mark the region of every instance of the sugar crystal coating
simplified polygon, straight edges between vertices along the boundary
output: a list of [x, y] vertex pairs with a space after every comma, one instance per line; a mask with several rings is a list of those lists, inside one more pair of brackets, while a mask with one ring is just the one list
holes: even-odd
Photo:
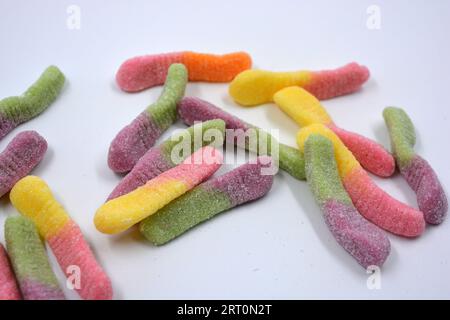
[[[221, 119], [226, 122], [226, 129], [233, 129], [237, 136], [231, 137], [228, 136], [229, 131], [227, 130], [227, 140], [235, 139], [232, 143], [236, 143], [239, 134], [244, 135], [250, 129], [255, 130], [259, 138], [265, 136], [267, 148], [264, 152], [260, 149], [250, 151], [255, 151], [260, 155], [271, 154], [269, 147], [274, 144], [278, 146], [279, 156], [279, 165], [281, 169], [287, 172], [295, 178], [301, 180], [305, 180], [304, 165], [304, 161], [303, 154], [298, 151], [298, 149], [294, 148], [278, 142], [272, 136], [256, 126], [251, 125], [208, 102], [194, 97], [185, 97], [178, 103], [178, 112], [180, 117], [187, 125], [191, 125], [196, 121], [204, 121], [214, 119]], [[244, 146], [248, 149], [248, 145]]]
[[192, 190], [178, 198], [141, 222], [140, 227], [140, 231], [143, 236], [156, 245], [162, 245], [179, 236], [191, 228], [200, 223], [211, 218], [224, 211], [239, 205], [259, 198], [263, 196], [270, 190], [273, 180], [273, 175], [265, 175], [262, 170], [264, 166], [270, 165], [271, 159], [265, 155], [257, 159], [256, 163], [247, 163], [221, 176], [213, 178], [201, 184]]
[[180, 164], [166, 171], [129, 193], [108, 201], [99, 208], [96, 213], [94, 219], [95, 226], [101, 233], [114, 234], [122, 232], [154, 213], [167, 204], [185, 193], [197, 185], [211, 176], [221, 165], [223, 160], [221, 152], [208, 145], [198, 150]]
[[178, 52], [150, 55], [134, 57], [125, 61], [120, 67], [116, 75], [116, 79], [117, 83], [122, 90], [130, 92], [140, 91], [155, 86], [163, 84], [166, 78], [169, 66], [174, 63], [181, 63], [185, 65], [188, 71], [189, 81], [228, 82], [232, 80], [236, 75], [245, 70], [250, 68], [252, 63], [250, 56], [244, 52], [238, 52], [221, 55], [208, 54], [186, 51], [182, 52]]
[[7, 248], [16, 277], [19, 284], [22, 295], [25, 300], [60, 300], [65, 299], [63, 292], [59, 285], [48, 260], [45, 248], [40, 238], [35, 225], [30, 219], [22, 216], [8, 217], [5, 223], [5, 236]]
[[28, 121], [37, 116], [50, 106], [56, 99], [62, 90], [65, 80], [64, 74], [55, 66], [49, 66], [34, 84], [29, 87], [23, 95], [10, 97], [0, 100], [0, 139], [1, 139], [21, 123]]
[[327, 138], [332, 141], [339, 173], [344, 186], [354, 205], [357, 209], [364, 217], [378, 226], [386, 230], [399, 235], [407, 237], [415, 237], [420, 235], [425, 229], [425, 222], [423, 213], [393, 198], [377, 186], [371, 179], [352, 154], [345, 146], [336, 134], [322, 124], [312, 124], [312, 125], [302, 128], [297, 135], [297, 142], [300, 150], [304, 150], [304, 145], [307, 138], [312, 134], [319, 134]]
[[230, 96], [239, 104], [245, 106], [252, 106], [272, 102], [274, 93], [286, 87], [295, 86], [299, 86], [304, 88], [319, 99], [324, 100], [351, 93], [359, 89], [369, 79], [369, 70], [364, 66], [355, 63], [351, 63], [334, 70], [315, 71], [275, 72], [254, 69], [245, 71], [241, 73], [230, 83], [229, 90]]
[[297, 86], [285, 88], [274, 94], [274, 102], [290, 117], [301, 126], [306, 126], [315, 123], [321, 123], [325, 125], [334, 132], [354, 155], [364, 168], [370, 172], [382, 177], [387, 177], [393, 174], [395, 167], [395, 162], [393, 156], [378, 143], [370, 139], [355, 133], [342, 129], [335, 125], [325, 109], [317, 98], [304, 89]]
[[25, 131], [16, 135], [6, 148], [0, 155], [0, 196], [2, 196], [6, 193], [11, 190], [15, 183], [31, 172], [33, 168], [39, 164], [45, 154], [47, 147], [47, 141], [35, 131]]
[[147, 150], [154, 145], [157, 138], [176, 120], [177, 116], [176, 106], [179, 100], [183, 97], [187, 81], [187, 70], [185, 66], [181, 64], [172, 64], [169, 68], [163, 91], [161, 95], [156, 102], [151, 105], [128, 125], [123, 128], [116, 136], [111, 143], [108, 155], [108, 165], [113, 171], [122, 173], [130, 171]]
[[2, 244], [0, 244], [0, 300], [20, 300], [21, 296], [15, 276], [7, 253]]
[[404, 110], [394, 107], [386, 107], [383, 112], [384, 118], [389, 131], [393, 152], [401, 174], [406, 180], [412, 189], [415, 191], [419, 208], [424, 214], [425, 220], [431, 224], [439, 224], [443, 222], [447, 214], [448, 208], [448, 201], [443, 188], [435, 172], [427, 161], [415, 153], [414, 149], [415, 141], [415, 130], [412, 122]]
[[335, 238], [338, 243], [347, 251], [365, 268], [372, 265], [381, 266], [389, 255], [390, 249], [390, 243], [384, 232], [366, 220], [361, 216], [353, 205], [351, 200], [344, 188], [340, 179], [334, 155], [334, 150], [331, 141], [321, 135], [311, 134], [307, 139], [304, 147], [306, 172], [307, 180], [316, 200], [324, 214], [324, 219], [328, 228]]
[[97, 261], [77, 224], [73, 221], [63, 207], [54, 197], [49, 187], [41, 178], [34, 176], [27, 176], [19, 181], [12, 189], [10, 195], [11, 202], [18, 211], [23, 215], [33, 220], [37, 227], [41, 236], [46, 240], [63, 272], [68, 277], [73, 273], [72, 267], [79, 268], [80, 276], [80, 286], [75, 286], [75, 289], [83, 299], [111, 299], [113, 294], [112, 290], [111, 281]]
[[[223, 144], [223, 140], [225, 133], [225, 124], [223, 120], [217, 119], [195, 124], [179, 134], [173, 136], [165, 141], [160, 145], [149, 149], [139, 160], [133, 168], [122, 180], [116, 187], [109, 196], [107, 200], [109, 200], [128, 193], [143, 185], [148, 181], [179, 164], [174, 162], [172, 153], [179, 144], [186, 142], [182, 139], [190, 140], [189, 144], [190, 148], [182, 154], [179, 160], [183, 160], [188, 156], [199, 148], [206, 145], [213, 143], [216, 148]], [[222, 135], [220, 141], [209, 141], [208, 136], [206, 134], [212, 128]], [[194, 145], [196, 131], [200, 131], [201, 137], [201, 145]]]

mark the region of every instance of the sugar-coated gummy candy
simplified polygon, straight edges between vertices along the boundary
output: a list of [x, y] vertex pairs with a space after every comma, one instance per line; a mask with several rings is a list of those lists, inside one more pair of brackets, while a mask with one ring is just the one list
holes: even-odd
[[335, 125], [325, 109], [321, 104], [317, 98], [304, 89], [297, 86], [284, 88], [276, 93], [273, 98], [275, 103], [300, 126], [306, 126], [315, 123], [322, 123], [334, 132], [342, 141], [364, 168], [370, 172], [382, 177], [387, 177], [392, 175], [395, 170], [395, 162], [393, 156], [382, 146], [378, 143], [370, 139], [355, 133], [342, 129]]
[[62, 90], [65, 80], [64, 74], [55, 66], [49, 66], [42, 74], [36, 82], [21, 96], [14, 96], [6, 98], [0, 101], [0, 139], [1, 139], [16, 127], [22, 123], [28, 121], [41, 113], [51, 105], [56, 99]]
[[295, 86], [302, 87], [321, 100], [328, 99], [351, 93], [359, 89], [369, 78], [369, 70], [364, 66], [355, 63], [351, 63], [333, 70], [315, 71], [275, 72], [254, 69], [245, 71], [241, 73], [230, 83], [229, 90], [230, 96], [239, 104], [245, 106], [252, 106], [272, 102], [274, 93], [286, 87]]
[[51, 249], [63, 272], [67, 277], [72, 274], [71, 268], [75, 266], [79, 268], [80, 278], [80, 286], [74, 286], [82, 299], [112, 299], [112, 290], [111, 281], [96, 260], [78, 225], [73, 221], [63, 207], [54, 197], [48, 185], [41, 178], [34, 176], [27, 176], [19, 181], [13, 188], [10, 193], [10, 199], [15, 208], [24, 216], [28, 217], [33, 220], [37, 227], [41, 236], [45, 239]]
[[15, 183], [31, 172], [34, 167], [40, 163], [47, 149], [47, 141], [35, 131], [25, 131], [16, 135], [0, 155], [0, 197], [12, 189]]
[[305, 180], [304, 163], [303, 154], [297, 149], [278, 142], [269, 134], [257, 127], [247, 123], [212, 104], [199, 98], [191, 97], [185, 97], [178, 103], [178, 112], [180, 117], [187, 125], [191, 125], [196, 121], [204, 121], [214, 119], [222, 119], [225, 123], [227, 129], [237, 130], [235, 138], [241, 133], [245, 135], [245, 132], [250, 129], [256, 130], [258, 137], [264, 137], [267, 139], [266, 143], [269, 147], [263, 152], [259, 149], [250, 151], [255, 151], [260, 155], [270, 154], [270, 146], [272, 145], [272, 141], [278, 144], [279, 158], [279, 165], [281, 169], [287, 172], [296, 179]]
[[130, 171], [137, 162], [154, 143], [167, 128], [175, 122], [177, 115], [176, 106], [179, 100], [183, 97], [187, 82], [187, 71], [185, 66], [181, 64], [172, 64], [169, 68], [163, 91], [161, 95], [156, 102], [152, 104], [128, 125], [119, 132], [111, 143], [108, 156], [108, 166], [115, 172], [121, 173]]
[[[128, 193], [143, 185], [148, 181], [179, 164], [173, 160], [180, 160], [174, 159], [172, 153], [179, 144], [189, 140], [190, 149], [181, 151], [187, 151], [181, 155], [176, 156], [182, 160], [203, 146], [212, 144], [216, 147], [223, 145], [223, 141], [225, 134], [225, 124], [223, 120], [217, 119], [198, 123], [192, 126], [180, 133], [174, 135], [159, 145], [151, 148], [142, 156], [133, 168], [121, 181], [112, 192], [109, 196], [107, 200], [113, 199]], [[218, 130], [215, 132], [220, 133], [221, 137], [214, 136], [220, 141], [211, 141], [212, 137], [207, 134], [209, 130]], [[198, 132], [200, 135], [201, 145], [196, 145], [195, 140]]]
[[307, 139], [304, 146], [305, 158], [305, 167], [307, 180], [314, 196], [324, 215], [325, 222], [330, 231], [340, 245], [355, 258], [357, 262], [365, 268], [373, 265], [382, 266], [390, 252], [390, 243], [385, 233], [380, 229], [362, 217], [355, 208], [349, 196], [345, 190], [340, 179], [335, 159], [333, 145], [331, 141], [321, 135], [311, 134]]
[[433, 224], [439, 224], [444, 221], [448, 208], [448, 201], [442, 186], [435, 172], [427, 161], [415, 153], [414, 148], [416, 138], [414, 126], [410, 118], [403, 109], [394, 107], [386, 107], [382, 113], [389, 131], [393, 152], [401, 174], [406, 180], [412, 189], [415, 191], [419, 208], [424, 214], [426, 222]]
[[312, 134], [319, 134], [331, 140], [334, 146], [335, 156], [338, 167], [339, 174], [345, 188], [357, 210], [367, 219], [382, 228], [395, 234], [407, 237], [415, 237], [420, 235], [424, 231], [425, 223], [423, 213], [393, 198], [377, 186], [371, 179], [368, 174], [360, 165], [353, 155], [342, 142], [337, 135], [325, 126], [321, 124], [313, 124], [301, 129], [297, 136], [297, 142], [300, 150], [303, 151], [306, 139]]
[[186, 51], [184, 52], [179, 52], [141, 56], [135, 57], [125, 61], [120, 67], [116, 75], [116, 80], [118, 85], [122, 90], [130, 92], [140, 91], [144, 89], [163, 84], [165, 80], [170, 65], [174, 63], [181, 63], [185, 65], [188, 71], [189, 81], [224, 82], [229, 82], [238, 74], [243, 71], [250, 68], [252, 63], [251, 58], [246, 52], [237, 52], [221, 55], [209, 54]]
[[18, 285], [7, 253], [2, 244], [0, 244], [0, 300], [20, 300], [22, 299]]
[[263, 197], [270, 189], [273, 182], [273, 175], [264, 174], [263, 167], [271, 165], [271, 157], [263, 156], [256, 159], [255, 163], [247, 163], [221, 176], [212, 178], [196, 187], [192, 190], [173, 201], [140, 223], [140, 231], [143, 236], [154, 244], [158, 245], [162, 245], [179, 236], [191, 228], [200, 223], [211, 218], [224, 211], [239, 205]]
[[214, 148], [209, 146], [205, 146], [194, 153], [177, 166], [166, 171], [129, 193], [108, 201], [99, 208], [96, 213], [94, 219], [94, 223], [96, 227], [101, 233], [114, 234], [122, 232], [149, 216], [153, 214], [167, 204], [193, 188], [197, 185], [211, 176], [221, 166], [223, 159], [222, 153]]
[[6, 218], [5, 227], [5, 237], [7, 249], [22, 295], [25, 300], [61, 300], [65, 299], [63, 292], [60, 287], [48, 260], [45, 248], [40, 238], [35, 224], [28, 218], [21, 216], [15, 216]]

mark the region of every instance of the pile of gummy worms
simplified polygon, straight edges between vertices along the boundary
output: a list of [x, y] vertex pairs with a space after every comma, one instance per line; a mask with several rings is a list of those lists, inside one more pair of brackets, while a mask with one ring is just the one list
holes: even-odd
[[[444, 221], [448, 207], [445, 192], [430, 164], [414, 151], [415, 130], [412, 122], [404, 110], [394, 107], [384, 108], [383, 115], [390, 137], [392, 154], [375, 141], [339, 127], [333, 121], [320, 101], [356, 92], [369, 78], [369, 69], [354, 62], [334, 70], [279, 72], [251, 69], [252, 61], [246, 52], [215, 55], [187, 51], [130, 58], [121, 65], [116, 76], [117, 85], [125, 92], [135, 92], [164, 84], [160, 97], [120, 131], [109, 145], [108, 165], [112, 171], [126, 174], [95, 213], [94, 224], [98, 231], [107, 234], [117, 234], [137, 225], [142, 236], [155, 245], [164, 245], [199, 224], [236, 206], [259, 199], [271, 190], [274, 174], [263, 173], [274, 165], [274, 157], [279, 158], [278, 167], [298, 180], [306, 180], [323, 214], [325, 223], [338, 244], [362, 266], [382, 266], [388, 257], [391, 247], [386, 231], [406, 238], [417, 238], [424, 232], [426, 223], [436, 225]], [[29, 175], [44, 157], [48, 147], [46, 140], [35, 131], [24, 131], [17, 134], [0, 155], [0, 196], [7, 194], [20, 215], [8, 217], [5, 223], [6, 250], [0, 243], [0, 299], [65, 299], [64, 293], [49, 262], [44, 242], [49, 246], [62, 270], [69, 279], [71, 267], [76, 266], [83, 275], [75, 289], [82, 299], [112, 299], [113, 293], [111, 281], [95, 258], [79, 227], [53, 195], [48, 185], [41, 178]], [[267, 132], [228, 113], [213, 104], [196, 97], [183, 97], [188, 81], [229, 82], [229, 94], [237, 104], [248, 107], [272, 102], [301, 127], [297, 137], [298, 149], [281, 143]], [[57, 99], [64, 87], [65, 77], [57, 67], [51, 65], [24, 94], [0, 100], [0, 140], [22, 123], [39, 115]], [[417, 195], [417, 208], [398, 201], [378, 187], [371, 179], [368, 172], [384, 178], [392, 176], [397, 169]], [[220, 176], [213, 176], [223, 163], [222, 147], [227, 142], [257, 154], [256, 161], [250, 161]], [[161, 135], [175, 123], [179, 117], [188, 128], [155, 145]], [[257, 146], [246, 143], [245, 137], [250, 130], [256, 134]], [[260, 143], [272, 146], [262, 149]], [[187, 147], [180, 152], [180, 143]]]

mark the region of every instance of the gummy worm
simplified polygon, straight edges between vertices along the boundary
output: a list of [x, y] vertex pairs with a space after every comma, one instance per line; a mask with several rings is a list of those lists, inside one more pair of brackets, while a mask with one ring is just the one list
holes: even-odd
[[415, 191], [419, 208], [424, 214], [425, 220], [431, 224], [440, 224], [445, 218], [448, 208], [448, 202], [442, 186], [436, 174], [427, 161], [415, 153], [414, 148], [416, 138], [415, 135], [414, 125], [404, 110], [393, 107], [384, 108], [383, 115], [389, 131], [393, 152], [401, 174], [406, 180], [412, 189]]
[[24, 300], [61, 300], [65, 299], [63, 292], [60, 287], [48, 260], [44, 245], [42, 243], [35, 225], [30, 219], [22, 216], [7, 217], [5, 224], [5, 237], [7, 248], [15, 274], [23, 296]]
[[259, 198], [265, 195], [271, 188], [273, 181], [273, 175], [264, 175], [261, 170], [265, 164], [270, 164], [271, 160], [268, 156], [263, 156], [258, 158], [256, 163], [247, 163], [221, 176], [213, 178], [201, 184], [195, 188], [172, 202], [141, 222], [140, 227], [141, 234], [148, 240], [157, 245], [162, 245], [179, 236], [191, 228], [200, 223], [211, 218], [224, 211], [239, 205]]
[[0, 300], [20, 300], [22, 299], [16, 280], [13, 270], [8, 257], [7, 253], [2, 244], [0, 244]]
[[275, 103], [290, 117], [301, 126], [306, 126], [315, 123], [319, 123], [323, 124], [333, 131], [353, 154], [363, 167], [370, 172], [382, 177], [387, 177], [392, 175], [395, 170], [395, 161], [392, 155], [378, 143], [370, 139], [355, 133], [347, 131], [336, 126], [325, 109], [320, 103], [318, 99], [300, 87], [288, 87], [277, 92], [273, 98]]
[[303, 128], [298, 133], [297, 140], [300, 150], [304, 150], [304, 144], [309, 135], [314, 133], [322, 135], [331, 140], [334, 146], [335, 156], [340, 176], [344, 186], [354, 205], [357, 209], [364, 217], [380, 227], [395, 234], [407, 237], [413, 237], [418, 236], [424, 231], [425, 223], [423, 213], [393, 198], [377, 186], [376, 186], [367, 173], [360, 165], [353, 155], [345, 146], [339, 138], [332, 131], [322, 124], [313, 124]]
[[129, 193], [114, 199], [108, 201], [98, 209], [94, 218], [94, 222], [96, 227], [101, 233], [114, 234], [124, 231], [157, 211], [170, 202], [188, 191], [211, 176], [221, 166], [222, 160], [222, 156], [221, 152], [209, 146], [205, 146], [194, 153], [179, 165], [162, 173], [142, 186]]
[[272, 102], [273, 96], [276, 92], [286, 87], [294, 86], [298, 86], [302, 87], [319, 99], [324, 100], [351, 93], [359, 89], [369, 78], [369, 70], [364, 66], [355, 63], [351, 63], [334, 70], [316, 71], [275, 72], [260, 70], [248, 70], [241, 73], [230, 83], [229, 90], [230, 96], [239, 104], [245, 106], [252, 106]]
[[353, 205], [351, 200], [344, 188], [340, 179], [335, 159], [333, 146], [330, 140], [320, 135], [312, 134], [307, 139], [304, 146], [305, 158], [305, 167], [307, 180], [316, 200], [324, 214], [324, 221], [338, 243], [357, 260], [357, 262], [365, 268], [374, 265], [381, 266], [389, 255], [390, 251], [390, 243], [385, 233], [362, 217]]
[[34, 176], [27, 176], [19, 181], [12, 189], [10, 195], [10, 199], [15, 208], [23, 215], [33, 220], [37, 227], [41, 236], [46, 240], [64, 273], [69, 277], [72, 267], [78, 267], [80, 275], [80, 285], [74, 287], [83, 299], [112, 299], [112, 289], [110, 280], [97, 262], [79, 227], [70, 217], [63, 207], [54, 197], [49, 187], [41, 178]]
[[[180, 117], [187, 125], [191, 125], [196, 121], [204, 121], [214, 119], [221, 119], [225, 121], [226, 127], [227, 129], [246, 131], [250, 129], [254, 129], [258, 131], [258, 136], [268, 136], [267, 143], [270, 147], [271, 143], [271, 139], [275, 139], [261, 129], [245, 122], [210, 103], [201, 99], [192, 97], [184, 97], [178, 105], [178, 112]], [[303, 154], [299, 152], [299, 150], [281, 143], [278, 143], [279, 155], [279, 164], [280, 168], [287, 172], [295, 178], [301, 180], [305, 180], [304, 163]], [[264, 155], [266, 153], [261, 153], [259, 149], [255, 151], [260, 155]]]
[[116, 75], [116, 80], [119, 87], [123, 90], [129, 92], [135, 92], [163, 84], [165, 80], [170, 65], [174, 63], [181, 63], [185, 65], [188, 71], [190, 81], [223, 82], [229, 82], [238, 74], [243, 71], [250, 68], [252, 63], [251, 58], [246, 52], [237, 52], [223, 55], [219, 55], [200, 53], [186, 51], [180, 52], [141, 56], [135, 57], [125, 61], [120, 67]]
[[183, 97], [187, 81], [187, 71], [185, 66], [181, 64], [173, 64], [169, 68], [163, 91], [161, 95], [156, 102], [152, 104], [128, 125], [121, 130], [116, 136], [110, 145], [108, 157], [108, 165], [113, 171], [122, 173], [130, 171], [137, 162], [145, 153], [149, 148], [153, 146], [157, 138], [171, 125], [175, 122], [177, 116], [176, 107], [179, 100]]
[[[201, 147], [211, 144], [210, 137], [204, 134], [213, 129], [221, 134], [220, 141], [213, 141], [214, 146], [218, 147], [222, 145], [225, 134], [225, 124], [223, 120], [217, 119], [195, 124], [179, 134], [173, 136], [159, 145], [148, 150], [139, 160], [133, 168], [121, 181], [112, 192], [109, 196], [107, 200], [113, 199], [128, 193], [143, 185], [148, 181], [179, 164], [173, 161], [172, 153], [177, 146], [183, 142], [178, 138], [189, 139], [190, 145], [189, 151], [182, 155], [181, 160], [182, 160]], [[196, 132], [200, 131], [202, 145], [195, 145]]]
[[6, 148], [0, 155], [0, 197], [12, 189], [15, 183], [30, 173], [35, 166], [41, 161], [47, 149], [47, 141], [35, 131], [25, 131], [16, 135]]
[[62, 90], [65, 80], [64, 74], [55, 66], [51, 66], [46, 69], [35, 83], [21, 96], [14, 96], [5, 98], [0, 101], [0, 139], [1, 139], [21, 123], [28, 121], [41, 113], [51, 105], [56, 99]]

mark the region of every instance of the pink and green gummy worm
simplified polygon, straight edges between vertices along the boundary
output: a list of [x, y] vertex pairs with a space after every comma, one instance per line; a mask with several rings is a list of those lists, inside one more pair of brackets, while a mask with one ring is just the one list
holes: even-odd
[[[148, 181], [179, 164], [176, 160], [183, 160], [201, 147], [212, 144], [216, 147], [222, 146], [225, 133], [225, 122], [220, 119], [216, 119], [195, 124], [179, 134], [173, 136], [162, 143], [158, 146], [153, 147], [146, 152], [139, 160], [133, 168], [121, 181], [112, 192], [109, 196], [107, 200], [113, 199], [128, 193], [143, 185]], [[190, 148], [177, 159], [173, 159], [172, 153], [176, 147], [189, 139]], [[213, 136], [220, 141], [211, 141], [212, 136], [207, 135], [214, 129], [221, 137]], [[197, 132], [200, 133], [199, 144], [195, 141]], [[182, 151], [186, 151], [184, 148]]]
[[0, 140], [16, 127], [22, 123], [28, 121], [37, 116], [50, 106], [56, 99], [62, 90], [65, 80], [64, 74], [55, 66], [49, 66], [42, 74], [39, 78], [23, 95], [8, 97], [0, 101]]
[[71, 218], [62, 206], [54, 197], [49, 187], [41, 178], [34, 176], [27, 176], [16, 183], [10, 193], [10, 200], [14, 207], [24, 216], [29, 218], [35, 223], [40, 235], [45, 239], [52, 251], [63, 273], [68, 277], [72, 275], [79, 276], [79, 286], [73, 287], [79, 294], [81, 298], [88, 300], [104, 300], [112, 298], [113, 292], [110, 279], [99, 264], [84, 237], [79, 227]]
[[58, 283], [55, 275], [49, 263], [45, 248], [40, 238], [35, 225], [30, 219], [22, 216], [17, 216], [13, 217], [8, 217], [5, 223], [5, 236], [7, 248], [16, 277], [19, 284], [22, 295], [25, 300], [61, 300], [65, 299], [63, 292]]
[[0, 155], [0, 197], [12, 189], [15, 183], [31, 172], [33, 168], [39, 164], [45, 154], [47, 147], [47, 141], [35, 131], [25, 131], [16, 135], [6, 148]]
[[155, 245], [162, 245], [179, 236], [190, 229], [224, 211], [245, 203], [262, 197], [270, 190], [273, 182], [273, 175], [264, 175], [263, 168], [271, 164], [271, 158], [267, 156], [261, 156], [253, 163], [247, 163], [223, 175], [211, 179], [201, 184], [189, 192], [178, 198], [141, 222], [140, 227], [141, 234]]
[[2, 244], [0, 244], [0, 300], [20, 300], [22, 299], [14, 273], [12, 269], [8, 255]]
[[111, 143], [108, 156], [108, 166], [115, 172], [122, 173], [130, 171], [137, 162], [162, 134], [167, 129], [176, 121], [177, 115], [177, 104], [184, 95], [185, 90], [188, 79], [187, 68], [182, 64], [177, 63], [170, 65], [162, 93], [156, 102], [152, 104], [128, 125], [119, 132]]
[[307, 138], [304, 149], [305, 157], [305, 166], [307, 182], [314, 196], [324, 215], [324, 219], [328, 228], [336, 240], [359, 264], [365, 268], [372, 265], [382, 266], [390, 252], [390, 243], [387, 237], [383, 231], [362, 217], [354, 206], [341, 181], [338, 171], [335, 159], [333, 146], [330, 140], [318, 134], [312, 134]]
[[[272, 136], [256, 126], [249, 124], [212, 104], [199, 98], [191, 97], [185, 97], [178, 103], [178, 113], [183, 122], [190, 126], [197, 121], [204, 121], [214, 119], [221, 119], [225, 121], [227, 132], [230, 130], [241, 130], [243, 134], [250, 129], [257, 130], [258, 136], [263, 136], [267, 137], [267, 142], [268, 146], [271, 146], [271, 139], [276, 140]], [[304, 161], [303, 154], [297, 149], [278, 142], [279, 156], [279, 165], [281, 169], [287, 172], [296, 179], [305, 180]], [[258, 155], [266, 155], [258, 151]], [[270, 156], [270, 147], [267, 150]]]
[[394, 107], [386, 107], [383, 112], [383, 116], [389, 132], [393, 153], [401, 174], [416, 194], [419, 208], [423, 213], [426, 221], [431, 224], [440, 224], [445, 219], [448, 208], [448, 202], [442, 186], [435, 172], [427, 161], [415, 153], [414, 148], [416, 139], [414, 125], [409, 117], [403, 109]]

